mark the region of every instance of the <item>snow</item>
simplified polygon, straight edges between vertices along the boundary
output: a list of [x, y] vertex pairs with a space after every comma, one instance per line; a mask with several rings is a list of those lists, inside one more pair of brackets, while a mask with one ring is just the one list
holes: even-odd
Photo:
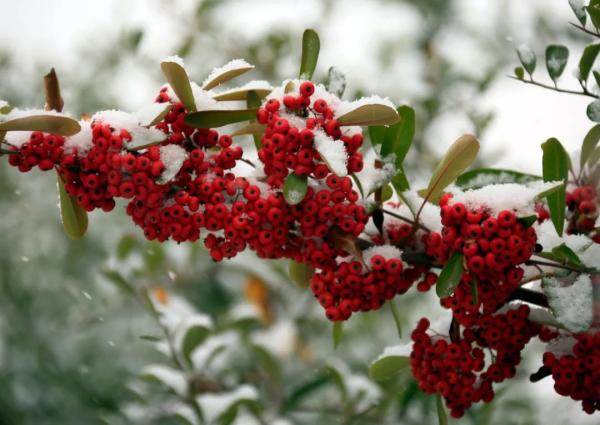
[[202, 84], [203, 87], [207, 85], [216, 79], [225, 74], [232, 71], [239, 70], [248, 69], [252, 69], [255, 67], [243, 59], [234, 59], [229, 62], [221, 67], [214, 68]]
[[372, 257], [376, 255], [380, 255], [387, 259], [401, 259], [402, 251], [394, 246], [392, 245], [382, 245], [378, 246], [373, 246], [363, 251], [363, 258], [365, 263], [370, 267]]
[[559, 337], [552, 340], [546, 345], [546, 350], [554, 354], [559, 357], [566, 355], [573, 355], [573, 347], [577, 341], [573, 336], [564, 334], [560, 334]]
[[520, 59], [523, 64], [525, 64], [530, 65], [528, 64], [533, 63], [536, 61], [536, 57], [534, 52], [526, 45], [522, 44], [517, 47], [517, 52]]
[[201, 88], [197, 83], [192, 82], [191, 85], [195, 103], [197, 111], [209, 110], [226, 109], [225, 104], [217, 101], [213, 99], [214, 92], [205, 90]]
[[365, 155], [363, 161], [364, 165], [362, 170], [355, 174], [361, 183], [365, 196], [373, 192], [378, 188], [381, 187], [390, 182], [397, 172], [394, 161], [395, 159], [393, 155], [387, 156], [383, 162], [383, 168], [375, 168], [375, 161], [379, 159], [375, 151], [370, 149]]
[[493, 216], [504, 210], [509, 210], [514, 212], [517, 216], [522, 217], [530, 216], [535, 214], [535, 202], [539, 195], [555, 187], [563, 182], [544, 182], [538, 181], [525, 184], [510, 183], [489, 185], [478, 189], [472, 189], [465, 191], [455, 188], [448, 189], [454, 195], [449, 204], [462, 203], [469, 209], [477, 209], [482, 208]]
[[412, 349], [412, 342], [405, 343], [386, 347], [381, 355], [376, 359], [372, 363], [372, 364], [384, 358], [389, 357], [409, 357], [411, 353]]
[[84, 156], [93, 146], [92, 135], [92, 131], [91, 127], [90, 122], [81, 120], [79, 123], [81, 127], [81, 131], [75, 135], [65, 138], [64, 148], [66, 153], [76, 152], [80, 156]]
[[239, 339], [237, 334], [233, 331], [229, 331], [221, 334], [211, 336], [193, 350], [190, 357], [195, 370], [206, 372], [210, 370], [219, 370], [226, 367], [226, 350], [239, 346]]
[[173, 55], [163, 59], [161, 62], [170, 62], [175, 63], [179, 65], [183, 68], [185, 69], [185, 67], [183, 59], [177, 55]]
[[174, 341], [174, 346], [182, 347], [186, 335], [189, 330], [193, 328], [200, 327], [209, 330], [213, 329], [213, 324], [211, 319], [208, 315], [200, 313], [196, 313], [189, 316], [183, 318], [177, 326]]
[[153, 376], [167, 386], [175, 391], [179, 396], [187, 396], [187, 382], [185, 376], [179, 371], [164, 365], [156, 364], [147, 366], [142, 371], [142, 375]]
[[108, 124], [118, 132], [121, 129], [125, 129], [131, 134], [132, 138], [129, 147], [143, 146], [159, 142], [164, 140], [166, 136], [163, 132], [154, 128], [147, 128], [140, 124], [140, 118], [135, 114], [117, 110], [107, 110], [98, 112], [92, 116], [91, 122], [100, 122]]
[[[65, 114], [54, 111], [47, 111], [40, 109], [22, 109], [14, 108], [8, 114], [1, 116], [0, 122], [4, 122], [34, 116], [44, 115], [47, 116], [54, 116], [69, 117]], [[25, 143], [29, 141], [32, 131], [8, 131], [4, 138], [7, 143], [15, 147], [20, 147]]]
[[10, 145], [18, 148], [22, 146], [23, 144], [28, 142], [32, 133], [31, 131], [8, 131], [4, 137], [5, 142]]
[[369, 379], [362, 375], [352, 374], [346, 377], [345, 382], [349, 399], [355, 401], [353, 403], [355, 411], [360, 412], [364, 411], [377, 403], [381, 397], [381, 389]]
[[508, 184], [510, 183], [525, 184], [532, 180], [532, 177], [522, 177], [521, 179], [517, 178], [512, 174], [504, 172], [500, 172], [499, 174], [489, 174], [483, 173], [479, 174], [472, 179], [468, 181], [468, 186], [472, 188], [480, 188], [484, 186], [496, 184]]
[[265, 331], [257, 331], [250, 337], [253, 343], [264, 348], [273, 354], [280, 358], [286, 358], [292, 356], [296, 347], [297, 331], [296, 327], [292, 321], [286, 320], [277, 323]]
[[383, 105], [391, 108], [396, 110], [395, 105], [387, 97], [385, 98], [379, 96], [373, 95], [374, 96], [365, 97], [351, 102], [343, 101], [340, 104], [335, 110], [336, 116], [342, 116], [359, 108], [368, 105]]
[[335, 140], [330, 137], [322, 130], [319, 129], [314, 131], [314, 142], [315, 148], [319, 153], [323, 160], [327, 162], [328, 166], [332, 172], [340, 177], [343, 177], [347, 175], [347, 169], [346, 165], [348, 157], [344, 143], [340, 140]]
[[0, 99], [0, 110], [5, 107], [10, 105], [8, 103], [8, 102], [4, 100]]
[[551, 221], [548, 220], [540, 224], [535, 225], [536, 232], [538, 236], [538, 242], [543, 248], [543, 252], [551, 252], [553, 248], [557, 247], [564, 243], [568, 247], [577, 254], [582, 263], [588, 267], [597, 268], [600, 260], [600, 244], [596, 244], [588, 237], [584, 235], [569, 235], [565, 234], [562, 238], [558, 236]]
[[149, 125], [171, 105], [163, 103], [152, 103], [145, 106], [139, 110], [134, 114], [137, 118], [138, 122], [143, 126], [151, 126]]
[[258, 392], [253, 386], [247, 385], [243, 385], [229, 392], [225, 392], [217, 394], [205, 394], [197, 397], [196, 399], [203, 413], [204, 419], [207, 423], [212, 423], [217, 419], [236, 403], [241, 401], [248, 400], [256, 401], [258, 398]]
[[216, 93], [218, 96], [225, 95], [233, 93], [244, 92], [255, 90], [265, 91], [266, 90], [271, 91], [273, 88], [269, 82], [264, 80], [253, 80], [241, 86], [233, 88], [223, 91]]
[[591, 324], [593, 316], [593, 298], [591, 278], [588, 274], [580, 274], [572, 284], [564, 287], [562, 282], [555, 278], [549, 278], [544, 280], [543, 285], [543, 289], [554, 314], [559, 322], [572, 332], [582, 332], [588, 329]]
[[304, 195], [300, 192], [296, 190], [289, 190], [287, 193], [287, 198], [289, 202], [293, 205], [300, 203], [304, 197]]
[[160, 182], [165, 183], [173, 179], [180, 170], [187, 156], [186, 150], [180, 146], [172, 144], [160, 147], [160, 160], [165, 164], [165, 169], [159, 179]]
[[[442, 228], [440, 210], [439, 206], [432, 203], [426, 202], [423, 206], [420, 216], [420, 220], [423, 225], [432, 231], [441, 232]], [[411, 191], [406, 191], [402, 194], [405, 200], [409, 203], [412, 210], [416, 212], [422, 204], [423, 200], [415, 190], [409, 190]], [[412, 214], [406, 206], [403, 206], [399, 209], [404, 216], [411, 218]], [[386, 217], [387, 221], [390, 217]]]
[[346, 80], [345, 73], [340, 70], [339, 68], [335, 67], [331, 67], [328, 73], [328, 87], [329, 91], [339, 97], [341, 97], [345, 90], [346, 86]]

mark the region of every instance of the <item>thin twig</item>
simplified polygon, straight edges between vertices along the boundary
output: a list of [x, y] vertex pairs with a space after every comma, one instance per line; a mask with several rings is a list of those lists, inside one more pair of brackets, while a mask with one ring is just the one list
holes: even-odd
[[554, 91], [562, 93], [572, 94], [576, 95], [580, 95], [590, 97], [597, 99], [600, 97], [590, 92], [585, 89], [582, 91], [578, 91], [563, 89], [539, 82], [534, 80], [530, 80], [522, 79], [510, 75], [506, 77], [525, 83]]
[[420, 228], [428, 232], [431, 232], [429, 228], [422, 224], [414, 220], [412, 220], [399, 214], [390, 211], [385, 209], [382, 209], [383, 213], [391, 216], [406, 222], [412, 225], [412, 226]]
[[558, 263], [551, 262], [538, 260], [530, 260], [525, 263], [528, 265], [533, 265], [548, 266], [562, 269], [575, 272], [582, 272], [586, 271], [586, 269], [570, 267], [570, 266]]
[[245, 163], [246, 163], [254, 168], [256, 168], [256, 166], [253, 162], [249, 160], [244, 158], [240, 158], [239, 160]]
[[600, 38], [600, 34], [596, 32], [591, 31], [582, 26], [579, 25], [571, 22], [569, 22], [569, 24], [578, 29], [584, 32], [597, 38]]

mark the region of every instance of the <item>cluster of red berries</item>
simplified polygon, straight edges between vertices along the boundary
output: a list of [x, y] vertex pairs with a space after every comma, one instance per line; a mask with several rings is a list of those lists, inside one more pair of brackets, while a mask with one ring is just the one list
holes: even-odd
[[[294, 172], [297, 176], [310, 175], [319, 180], [326, 178], [331, 172], [315, 146], [315, 137], [323, 136], [335, 140], [341, 140], [344, 144], [348, 156], [347, 167], [349, 173], [361, 171], [363, 167], [363, 161], [362, 154], [358, 151], [363, 142], [363, 134], [344, 135], [338, 122], [334, 116], [334, 112], [323, 98], [311, 100], [311, 96], [315, 93], [315, 87], [312, 82], [306, 81], [299, 86], [299, 97], [288, 94], [281, 99], [273, 98], [269, 99], [263, 107], [259, 109], [257, 117], [259, 122], [267, 125], [258, 154], [259, 158], [263, 163], [268, 183], [273, 186], [280, 187], [289, 173]], [[301, 129], [296, 123], [301, 120]]]
[[[521, 306], [517, 309], [491, 315], [481, 316], [475, 325], [464, 329], [462, 335], [455, 336], [456, 341], [450, 341], [440, 336], [431, 337], [427, 332], [430, 322], [426, 319], [421, 319], [416, 328], [412, 333], [413, 347], [411, 354], [411, 367], [421, 389], [428, 394], [438, 393], [444, 398], [453, 418], [460, 418], [472, 404], [480, 401], [489, 402], [494, 398], [493, 384], [514, 377], [517, 366], [521, 361], [520, 353], [529, 340], [540, 332], [540, 326], [528, 321], [529, 310], [528, 306]], [[487, 368], [484, 349], [490, 349], [494, 354]]]
[[555, 382], [554, 388], [558, 394], [571, 397], [574, 401], [581, 401], [583, 409], [588, 415], [600, 410], [600, 333], [590, 334], [586, 333], [573, 335], [576, 341], [572, 349], [572, 354], [564, 354], [559, 356], [549, 352], [544, 353], [543, 360], [544, 366], [549, 369]]
[[37, 131], [31, 133], [29, 140], [19, 147], [10, 147], [9, 150], [17, 153], [9, 155], [9, 164], [18, 168], [22, 172], [27, 172], [37, 166], [40, 170], [45, 171], [52, 169], [56, 163], [60, 160], [63, 155], [64, 150], [63, 145], [65, 139], [61, 136], [47, 134]]
[[[595, 188], [589, 185], [576, 187], [572, 192], [568, 192], [566, 196], [566, 203], [570, 214], [569, 221], [568, 233], [590, 233], [595, 229], [598, 216], [598, 205], [600, 202], [600, 198]], [[600, 240], [595, 241], [599, 242]]]

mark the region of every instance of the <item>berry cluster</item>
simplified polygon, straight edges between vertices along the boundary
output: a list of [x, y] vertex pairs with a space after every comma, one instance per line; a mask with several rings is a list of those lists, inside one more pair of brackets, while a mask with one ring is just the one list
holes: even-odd
[[572, 354], [555, 355], [551, 352], [544, 353], [543, 362], [544, 366], [549, 369], [555, 382], [554, 388], [558, 394], [571, 397], [574, 401], [581, 401], [583, 409], [588, 415], [600, 410], [600, 333], [593, 334], [578, 334], [574, 335], [576, 341], [572, 349]]
[[[598, 205], [600, 202], [600, 198], [595, 188], [589, 185], [576, 187], [572, 192], [567, 193], [566, 202], [569, 212], [569, 226], [567, 232], [573, 234], [584, 233], [586, 234], [591, 232], [595, 229], [598, 216]], [[600, 238], [596, 235], [597, 239], [596, 242], [600, 242]]]
[[[450, 341], [440, 336], [433, 337], [427, 334], [429, 323], [427, 319], [421, 319], [416, 329], [412, 332], [413, 348], [411, 355], [411, 367], [421, 389], [428, 394], [438, 393], [445, 399], [453, 417], [460, 418], [472, 404], [480, 401], [489, 402], [494, 398], [493, 384], [514, 377], [517, 366], [521, 361], [520, 353], [531, 338], [540, 332], [540, 326], [528, 321], [529, 307], [522, 305], [517, 309], [491, 315], [481, 316], [474, 325], [463, 330], [462, 337], [456, 336]], [[494, 354], [487, 368], [483, 349], [490, 349]]]
[[46, 134], [36, 131], [31, 133], [28, 141], [23, 144], [18, 148], [10, 146], [10, 150], [16, 153], [9, 155], [9, 164], [18, 168], [22, 172], [27, 172], [37, 166], [40, 170], [45, 171], [52, 169], [57, 162], [62, 158], [64, 150], [63, 148], [64, 138], [60, 136]]

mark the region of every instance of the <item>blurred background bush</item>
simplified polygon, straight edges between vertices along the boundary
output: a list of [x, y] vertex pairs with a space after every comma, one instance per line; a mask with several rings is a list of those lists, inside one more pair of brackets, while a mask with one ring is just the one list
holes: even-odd
[[[399, 376], [379, 384], [368, 380], [367, 367], [386, 347], [400, 342], [389, 310], [355, 316], [345, 325], [342, 344], [334, 351], [331, 339], [331, 326], [308, 291], [289, 282], [286, 263], [258, 260], [249, 254], [215, 265], [201, 245], [152, 244], [133, 228], [122, 209], [108, 215], [93, 213], [89, 234], [81, 241], [71, 242], [64, 236], [58, 216], [55, 182], [40, 173], [24, 176], [4, 165], [0, 167], [0, 383], [0, 424], [101, 424], [197, 423], [197, 408], [204, 411], [205, 424], [419, 424], [436, 422], [435, 400], [420, 393], [410, 376]], [[0, 0], [3, 22], [0, 28], [0, 97], [19, 107], [40, 107], [43, 103], [42, 76], [54, 65], [60, 77], [67, 110], [77, 115], [115, 107], [133, 111], [152, 100], [163, 82], [158, 62], [170, 54], [182, 55], [193, 78], [200, 80], [214, 67], [240, 56], [257, 66], [250, 79], [268, 79], [272, 84], [296, 74], [303, 28], [312, 27], [321, 34], [322, 50], [315, 79], [324, 79], [331, 65], [345, 71], [347, 79], [346, 99], [372, 93], [388, 96], [396, 103], [408, 103], [417, 110], [417, 138], [405, 168], [412, 179], [424, 180], [441, 153], [460, 133], [473, 133], [482, 139], [481, 163], [539, 171], [540, 142], [555, 135], [567, 146], [575, 146], [591, 125], [585, 120], [585, 101], [531, 88], [505, 78], [515, 64], [514, 45], [525, 41], [533, 48], [560, 41], [577, 54], [585, 45], [579, 34], [569, 29], [570, 9], [564, 0], [499, 0], [491, 2], [472, 0], [338, 0], [310, 1], [175, 0], [79, 2], [75, 1]], [[475, 408], [459, 423], [488, 424], [597, 423], [579, 412], [579, 406], [553, 393], [550, 382], [528, 385], [527, 376], [539, 366], [539, 347], [532, 346], [515, 380], [503, 384], [494, 403]], [[396, 301], [402, 315], [405, 341], [419, 317], [442, 315], [434, 294], [423, 296], [412, 292]], [[200, 322], [192, 355], [177, 354], [178, 366], [171, 349], [180, 350], [181, 333]], [[191, 403], [181, 391], [181, 378], [201, 401]], [[150, 295], [150, 300], [133, 297], [130, 290]], [[155, 308], [163, 319], [156, 321]]]

